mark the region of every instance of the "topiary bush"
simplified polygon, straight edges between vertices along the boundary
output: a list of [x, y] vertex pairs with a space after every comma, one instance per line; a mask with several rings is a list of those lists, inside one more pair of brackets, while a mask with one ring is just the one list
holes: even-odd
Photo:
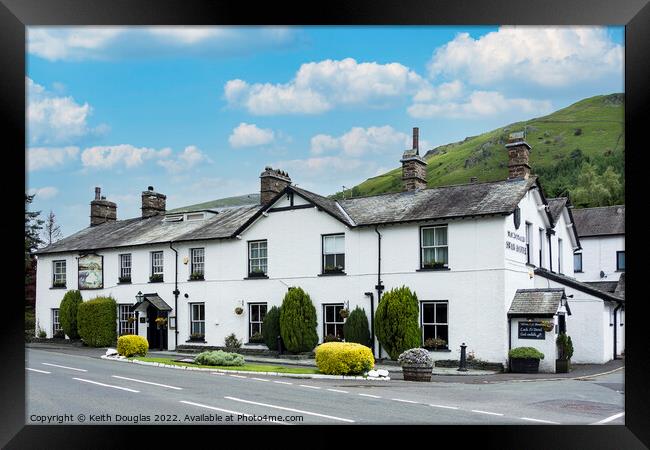
[[301, 288], [296, 287], [289, 290], [285, 296], [282, 305], [280, 313], [280, 331], [284, 345], [288, 351], [294, 353], [312, 351], [318, 342], [316, 310], [309, 295]]
[[366, 346], [356, 343], [330, 342], [319, 345], [315, 351], [315, 356], [317, 367], [322, 373], [334, 375], [348, 375], [361, 374], [371, 370], [374, 366], [374, 358], [370, 349]]
[[572, 356], [574, 351], [570, 335], [569, 337], [566, 333], [560, 333], [556, 339], [556, 344], [558, 348], [558, 359], [566, 360], [570, 360]]
[[538, 350], [532, 347], [518, 347], [510, 350], [508, 354], [509, 358], [514, 359], [544, 359], [544, 354]]
[[124, 356], [128, 357], [135, 356], [146, 356], [149, 347], [147, 339], [141, 336], [137, 335], [123, 335], [118, 338], [117, 345], [117, 350], [118, 354]]
[[224, 341], [226, 348], [240, 348], [242, 344], [242, 341], [238, 339], [237, 338], [235, 334], [236, 333], [232, 333], [226, 337]]
[[271, 350], [278, 350], [277, 338], [280, 334], [280, 308], [274, 306], [269, 310], [268, 310], [264, 319], [262, 328], [263, 340], [267, 347]]
[[78, 306], [84, 301], [79, 290], [71, 290], [66, 292], [60, 303], [59, 310], [59, 320], [64, 333], [72, 339], [78, 339], [79, 337], [77, 322]]
[[217, 351], [208, 351], [200, 353], [195, 357], [194, 362], [197, 364], [213, 366], [242, 366], [246, 363], [242, 355], [235, 353], [230, 353], [219, 350]]
[[114, 344], [116, 340], [116, 328], [117, 306], [115, 300], [111, 297], [98, 297], [82, 303], [78, 306], [77, 323], [79, 335], [85, 344], [94, 347], [106, 347]]
[[407, 287], [403, 286], [391, 290], [385, 293], [379, 302], [375, 316], [375, 331], [377, 338], [392, 360], [397, 359], [400, 354], [406, 350], [421, 346], [421, 330], [419, 324], [419, 304], [416, 294]]
[[357, 306], [349, 315], [345, 322], [343, 327], [345, 339], [346, 342], [358, 343], [371, 348], [371, 343], [369, 325], [365, 310], [360, 308]]

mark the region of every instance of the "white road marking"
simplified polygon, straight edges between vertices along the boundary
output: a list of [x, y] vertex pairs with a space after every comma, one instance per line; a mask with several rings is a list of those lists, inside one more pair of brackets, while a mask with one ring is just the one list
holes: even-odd
[[135, 393], [139, 393], [139, 391], [128, 388], [112, 385], [101, 383], [85, 379], [73, 377], [73, 379], [84, 382], [99, 385], [101, 386], [113, 388]]
[[226, 374], [218, 372], [211, 372], [212, 375], [219, 375], [223, 376], [226, 375]]
[[279, 384], [291, 385], [294, 383], [283, 381], [279, 381], [275, 380], [272, 382]]
[[390, 400], [401, 402], [415, 404], [419, 403], [415, 401], [400, 399], [394, 398]]
[[[220, 408], [193, 402], [180, 400], [180, 402], [186, 404], [218, 411], [225, 412], [231, 414], [241, 415], [251, 417], [254, 415]], [[287, 425], [291, 425], [290, 423], [282, 422], [271, 420], [268, 421], [273, 423]]]
[[341, 393], [346, 393], [346, 394], [350, 392], [342, 390], [328, 388], [327, 390], [329, 391]]
[[559, 423], [557, 422], [550, 421], [538, 419], [522, 417], [521, 419], [524, 420], [535, 422], [546, 423], [551, 424], [555, 424], [559, 425]]
[[594, 425], [598, 425], [607, 423], [612, 421], [623, 416], [626, 413], [622, 412], [620, 413], [619, 413], [609, 417], [597, 422], [591, 424]]
[[350, 423], [354, 423], [354, 420], [312, 412], [301, 410], [280, 406], [250, 401], [232, 397], [227, 396], [223, 398], [235, 401], [262, 406], [304, 414], [309, 415], [331, 419]]
[[460, 409], [457, 407], [449, 406], [433, 404], [429, 404], [429, 406], [441, 408], [457, 410]]
[[87, 372], [87, 370], [85, 369], [81, 369], [65, 366], [55, 364], [47, 363], [41, 363], [44, 365], [62, 368], [71, 370], [83, 372]]
[[321, 387], [308, 385], [301, 385], [303, 384], [299, 385], [299, 386], [307, 388], [316, 389], [321, 389]]
[[247, 378], [246, 376], [231, 374], [229, 374], [230, 377], [241, 378]]
[[378, 399], [383, 397], [375, 395], [370, 394], [366, 394], [360, 393], [357, 395], [361, 396], [373, 398], [377, 398]]
[[50, 373], [52, 372], [46, 371], [30, 368], [26, 368], [26, 370], [32, 371], [40, 373], [48, 374], [52, 374]]
[[503, 416], [503, 414], [479, 410], [471, 410], [472, 412], [485, 414], [499, 416]]
[[252, 377], [251, 379], [259, 381], [268, 382], [271, 380], [265, 379]]
[[147, 381], [130, 378], [120, 376], [112, 375], [112, 377], [120, 379], [132, 381], [146, 384], [158, 386], [177, 390], [182, 390], [182, 388], [168, 385], [151, 382]]

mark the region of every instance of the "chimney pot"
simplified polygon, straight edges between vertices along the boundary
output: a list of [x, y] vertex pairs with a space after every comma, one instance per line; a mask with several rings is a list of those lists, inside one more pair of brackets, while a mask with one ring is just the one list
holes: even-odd
[[117, 220], [117, 205], [113, 202], [107, 201], [105, 196], [101, 196], [101, 187], [95, 187], [95, 195], [94, 200], [91, 201], [90, 218], [90, 225], [93, 226], [99, 225], [108, 222], [112, 222]]
[[412, 148], [416, 150], [416, 154], [419, 154], [419, 129], [418, 127], [414, 127], [413, 130], [413, 146]]
[[287, 172], [277, 169], [273, 169], [269, 166], [266, 166], [264, 171], [260, 174], [260, 203], [263, 205], [267, 203], [288, 186], [291, 185], [291, 180]]
[[529, 177], [531, 173], [531, 168], [529, 164], [529, 158], [531, 147], [524, 139], [524, 133], [522, 132], [510, 133], [506, 147], [509, 158], [508, 168], [509, 172], [508, 179], [524, 178], [525, 179]]
[[141, 205], [142, 217], [145, 218], [155, 216], [160, 214], [164, 214], [166, 210], [166, 195], [159, 193], [154, 192], [153, 186], [148, 186], [148, 190], [142, 192], [141, 199]]
[[148, 186], [148, 191], [154, 191], [154, 187], [152, 186]]
[[95, 200], [100, 200], [101, 188], [99, 187], [95, 187]]
[[423, 189], [427, 188], [426, 173], [427, 162], [419, 155], [419, 128], [415, 127], [413, 129], [413, 148], [404, 152], [401, 160], [402, 166], [402, 178], [404, 190], [409, 191]]

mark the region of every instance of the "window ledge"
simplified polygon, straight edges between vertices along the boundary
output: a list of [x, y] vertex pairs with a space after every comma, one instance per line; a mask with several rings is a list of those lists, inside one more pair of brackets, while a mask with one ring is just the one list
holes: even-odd
[[583, 271], [581, 270], [574, 270], [574, 273], [583, 273]]
[[262, 279], [266, 279], [270, 278], [266, 275], [262, 276], [249, 276], [244, 278], [244, 280], [250, 280]]
[[321, 277], [322, 276], [344, 276], [348, 275], [344, 272], [324, 272], [317, 275], [317, 276]]
[[190, 282], [201, 281], [205, 281], [205, 279], [203, 278], [199, 278], [201, 279], [189, 279], [186, 281]]
[[416, 270], [416, 272], [420, 272], [437, 271], [448, 271], [452, 270], [448, 267], [444, 267], [442, 268], [421, 268]]
[[207, 341], [203, 340], [187, 340], [184, 342], [189, 343], [207, 343]]
[[147, 283], [164, 283], [164, 280], [159, 280], [151, 281], [151, 280]]
[[425, 349], [428, 350], [430, 352], [451, 352], [451, 350], [447, 348], [443, 349]]
[[118, 281], [117, 285], [118, 283], [118, 285], [125, 284], [132, 284], [132, 282], [130, 281]]
[[617, 269], [616, 272], [625, 272], [625, 269]]
[[53, 286], [48, 289], [67, 289], [67, 287], [65, 286]]
[[263, 341], [259, 343], [257, 342], [247, 342], [242, 345], [247, 346], [262, 346], [266, 347], [266, 346]]

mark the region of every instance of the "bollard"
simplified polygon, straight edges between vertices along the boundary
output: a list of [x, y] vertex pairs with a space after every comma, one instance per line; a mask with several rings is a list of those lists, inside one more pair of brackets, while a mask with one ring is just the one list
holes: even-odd
[[466, 367], [466, 347], [465, 343], [462, 343], [460, 347], [461, 347], [461, 351], [460, 360], [458, 371], [463, 371], [463, 372], [468, 370]]
[[279, 355], [281, 355], [283, 354], [282, 341], [281, 337], [279, 334], [277, 337], [277, 344]]

